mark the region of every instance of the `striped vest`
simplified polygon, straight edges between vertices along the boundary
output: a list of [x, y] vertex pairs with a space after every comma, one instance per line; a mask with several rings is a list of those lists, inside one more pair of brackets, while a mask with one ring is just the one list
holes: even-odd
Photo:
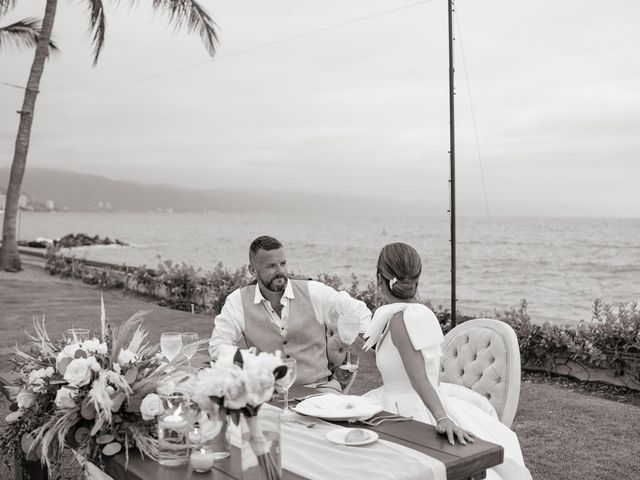
[[244, 337], [248, 348], [254, 346], [260, 351], [273, 352], [281, 349], [284, 358], [292, 358], [296, 359], [297, 373], [295, 384], [306, 384], [326, 381], [330, 374], [328, 364], [325, 325], [318, 322], [311, 304], [307, 281], [289, 279], [293, 290], [294, 298], [289, 300], [289, 311], [286, 334], [283, 338], [280, 330], [272, 321], [262, 302], [254, 303], [256, 285], [245, 286], [240, 290], [245, 320]]

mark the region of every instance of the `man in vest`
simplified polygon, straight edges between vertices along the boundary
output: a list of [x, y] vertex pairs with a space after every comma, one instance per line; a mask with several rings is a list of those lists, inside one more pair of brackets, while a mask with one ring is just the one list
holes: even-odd
[[338, 335], [327, 336], [327, 328], [332, 318], [340, 321], [340, 314], [347, 312], [352, 318], [356, 314], [360, 324], [360, 332], [364, 332], [371, 321], [371, 313], [364, 303], [317, 281], [289, 279], [285, 255], [282, 244], [274, 237], [260, 236], [251, 243], [249, 254], [249, 270], [257, 282], [233, 291], [227, 298], [220, 314], [215, 318], [213, 332], [209, 344], [209, 353], [214, 360], [228, 349], [234, 350], [243, 343], [248, 347], [254, 346], [260, 351], [273, 352], [280, 349], [284, 358], [295, 358], [297, 367], [296, 384], [319, 386], [340, 390], [340, 384], [331, 378], [329, 351], [333, 349], [343, 351]]

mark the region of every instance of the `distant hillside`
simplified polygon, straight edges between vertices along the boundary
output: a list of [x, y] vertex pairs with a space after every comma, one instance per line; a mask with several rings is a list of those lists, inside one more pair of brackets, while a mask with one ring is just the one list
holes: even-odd
[[[265, 192], [222, 190], [195, 190], [166, 185], [156, 185], [113, 180], [106, 177], [52, 169], [27, 168], [21, 191], [37, 202], [54, 201], [57, 210], [67, 208], [73, 211], [150, 211], [171, 209], [177, 212], [197, 212], [207, 210], [226, 212], [243, 211], [262, 211], [290, 213], [306, 212], [315, 213], [337, 211], [345, 213], [364, 214], [392, 213], [393, 207], [388, 201], [380, 199], [331, 195], [327, 196], [297, 192]], [[5, 191], [8, 182], [9, 169], [4, 167], [0, 172], [0, 191]]]

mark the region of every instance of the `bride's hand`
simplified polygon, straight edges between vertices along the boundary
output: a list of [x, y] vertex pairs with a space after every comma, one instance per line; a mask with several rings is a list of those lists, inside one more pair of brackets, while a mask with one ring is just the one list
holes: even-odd
[[455, 438], [457, 437], [459, 442], [465, 446], [467, 441], [471, 443], [475, 441], [474, 435], [470, 432], [464, 430], [457, 425], [448, 416], [437, 419], [436, 430], [439, 434], [446, 434], [448, 440], [451, 445], [455, 445]]

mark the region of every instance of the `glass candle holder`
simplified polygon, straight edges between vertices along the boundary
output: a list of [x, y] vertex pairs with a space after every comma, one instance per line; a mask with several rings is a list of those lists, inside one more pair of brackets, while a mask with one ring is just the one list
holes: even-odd
[[196, 423], [189, 431], [189, 440], [191, 448], [190, 459], [190, 464], [193, 470], [198, 473], [205, 473], [211, 470], [214, 464], [215, 458], [215, 454], [207, 445], [203, 440], [199, 424]]
[[158, 450], [159, 464], [164, 466], [173, 467], [184, 465], [189, 459], [189, 448], [188, 439], [189, 423], [184, 410], [183, 396], [179, 394], [175, 395], [165, 395], [161, 396], [165, 409], [165, 413], [158, 418]]

